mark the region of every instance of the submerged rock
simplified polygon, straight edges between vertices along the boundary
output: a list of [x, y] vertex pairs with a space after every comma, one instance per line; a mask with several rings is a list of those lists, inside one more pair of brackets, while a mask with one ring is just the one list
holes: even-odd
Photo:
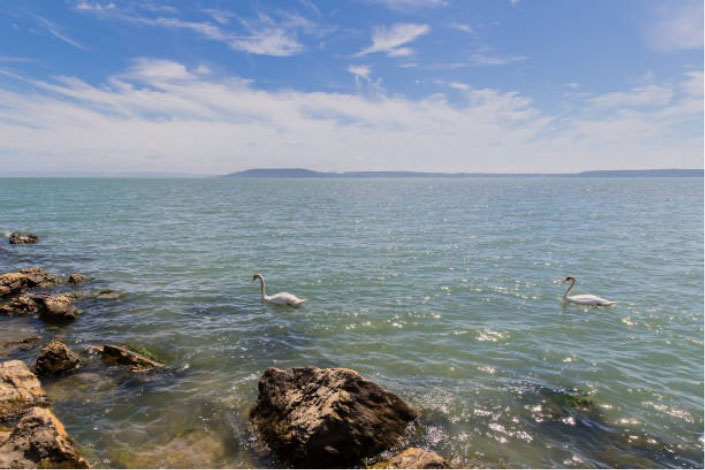
[[58, 341], [50, 341], [41, 351], [34, 368], [35, 373], [40, 376], [51, 376], [67, 372], [75, 369], [79, 367], [81, 363], [80, 358], [74, 353], [64, 344]]
[[39, 267], [31, 267], [18, 270], [20, 271], [7, 273], [0, 275], [0, 297], [17, 294], [25, 289], [32, 288], [50, 287], [58, 283], [58, 278]]
[[8, 355], [17, 351], [25, 351], [30, 350], [36, 347], [41, 338], [37, 336], [33, 336], [19, 340], [6, 342], [0, 346], [0, 356]]
[[100, 300], [114, 300], [119, 298], [122, 294], [122, 293], [117, 291], [111, 290], [107, 289], [109, 290], [103, 290], [98, 293], [95, 297]]
[[18, 232], [14, 232], [10, 234], [9, 241], [10, 244], [32, 244], [38, 242], [38, 236], [35, 234]]
[[74, 295], [70, 294], [63, 294], [58, 296], [46, 297], [36, 297], [40, 318], [45, 321], [57, 323], [63, 323], [73, 321], [78, 317], [79, 313], [78, 309], [73, 305]]
[[33, 407], [23, 416], [14, 428], [9, 436], [0, 446], [0, 468], [90, 468], [89, 464], [76, 450], [71, 439], [65, 430], [62, 424], [49, 409], [40, 407]]
[[48, 405], [48, 399], [44, 392], [38, 379], [22, 361], [16, 360], [0, 363], [0, 420], [5, 420], [18, 417], [31, 408], [37, 406], [44, 406]]
[[134, 372], [142, 372], [165, 367], [166, 366], [144, 355], [131, 350], [125, 346], [106, 344], [104, 346], [91, 349], [91, 351], [99, 352], [105, 364], [123, 366], [128, 368]]
[[226, 442], [219, 436], [211, 432], [200, 429], [190, 429], [165, 439], [161, 436], [150, 439], [139, 446], [132, 446], [108, 451], [112, 467], [125, 468], [223, 468], [224, 458], [227, 453]]
[[0, 306], [0, 313], [9, 316], [20, 316], [36, 312], [39, 307], [37, 301], [32, 297], [26, 294], [22, 294], [7, 303]]
[[311, 367], [301, 367], [288, 370], [268, 368], [258, 382], [259, 394], [255, 407], [250, 411], [250, 418], [260, 436], [284, 463], [299, 467], [334, 467], [358, 465], [363, 458], [372, 456], [395, 445], [404, 434], [408, 424], [418, 417], [418, 412], [400, 398], [361, 376], [353, 370], [341, 368], [322, 369]]
[[81, 274], [75, 273], [73, 273], [69, 275], [68, 279], [68, 283], [70, 284], [74, 284], [75, 285], [85, 283], [90, 281], [89, 277]]
[[376, 469], [443, 469], [450, 468], [449, 464], [441, 456], [436, 453], [417, 448], [410, 448], [389, 459], [380, 462], [369, 468]]

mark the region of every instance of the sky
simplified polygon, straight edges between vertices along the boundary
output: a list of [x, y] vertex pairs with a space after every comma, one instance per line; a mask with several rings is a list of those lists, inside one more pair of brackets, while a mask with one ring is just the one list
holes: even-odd
[[139, 0], [0, 0], [0, 175], [153, 172], [220, 174], [252, 168], [307, 168], [322, 171], [395, 170], [465, 172], [566, 172], [602, 169], [703, 168], [703, 2], [686, 0], [351, 0], [347, 1]]

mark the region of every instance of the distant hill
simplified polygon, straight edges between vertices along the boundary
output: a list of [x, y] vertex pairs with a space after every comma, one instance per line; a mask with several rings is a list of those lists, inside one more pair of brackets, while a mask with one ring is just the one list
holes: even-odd
[[608, 170], [588, 171], [577, 173], [455, 173], [398, 171], [364, 171], [336, 173], [332, 172], [321, 172], [298, 168], [279, 168], [277, 169], [254, 169], [237, 172], [225, 175], [222, 177], [237, 178], [320, 178], [324, 177], [365, 178], [423, 178], [444, 177], [461, 178], [486, 177], [615, 177], [703, 177], [704, 169], [662, 169], [640, 170]]
[[336, 176], [332, 173], [324, 173], [306, 169], [296, 168], [281, 168], [277, 169], [252, 169], [225, 175], [225, 177], [242, 177], [246, 178], [251, 177], [282, 177], [291, 178], [314, 177], [323, 177]]

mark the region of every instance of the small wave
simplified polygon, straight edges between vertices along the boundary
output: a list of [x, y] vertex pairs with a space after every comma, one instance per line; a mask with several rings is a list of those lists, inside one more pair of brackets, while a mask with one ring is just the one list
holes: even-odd
[[684, 421], [689, 424], [694, 423], [694, 419], [689, 412], [670, 406], [658, 404], [649, 401], [641, 403], [642, 405], [651, 407], [658, 411], [659, 411], [673, 417], [678, 418]]
[[499, 332], [487, 329], [478, 333], [476, 337], [478, 341], [498, 342], [500, 340], [505, 338], [505, 335]]

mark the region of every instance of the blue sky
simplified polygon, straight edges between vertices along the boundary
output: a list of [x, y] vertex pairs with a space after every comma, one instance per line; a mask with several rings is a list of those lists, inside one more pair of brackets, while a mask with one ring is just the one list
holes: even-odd
[[550, 172], [628, 168], [703, 167], [703, 3], [690, 1], [385, 0], [317, 1], [143, 1], [87, 0], [26, 1], [0, 0], [0, 173], [174, 172], [215, 174], [256, 167], [305, 167], [324, 171], [375, 170]]

